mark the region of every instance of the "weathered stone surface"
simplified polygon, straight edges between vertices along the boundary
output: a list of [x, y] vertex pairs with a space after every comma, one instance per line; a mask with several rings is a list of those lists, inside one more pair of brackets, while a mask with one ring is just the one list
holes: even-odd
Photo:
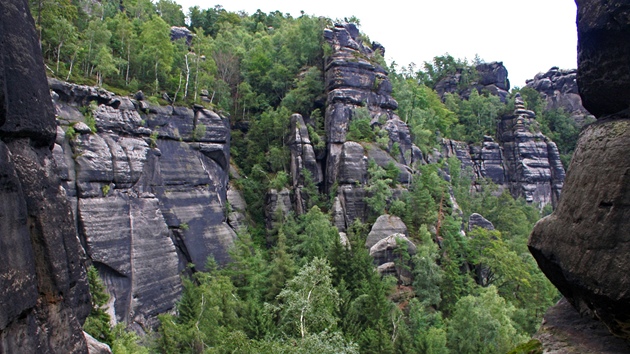
[[272, 189], [267, 192], [265, 207], [265, 214], [267, 222], [267, 228], [272, 229], [278, 223], [282, 223], [284, 219], [292, 209], [290, 194], [290, 191], [286, 188], [279, 191]]
[[385, 151], [380, 148], [375, 144], [369, 144], [367, 150], [368, 155], [368, 159], [374, 160], [377, 165], [383, 168], [387, 167], [388, 165], [393, 164], [399, 171], [398, 178], [398, 182], [403, 184], [407, 184], [411, 183], [412, 179], [412, 173], [411, 168], [403, 164], [398, 162], [390, 155]]
[[[208, 257], [213, 256], [221, 265], [229, 261], [228, 249], [237, 235], [227, 222], [230, 218], [235, 227], [242, 227], [243, 214], [228, 212], [226, 196], [229, 164], [229, 126], [226, 118], [201, 108], [151, 106], [96, 88], [70, 84], [50, 79], [57, 113], [66, 117], [59, 120], [63, 128], [73, 124], [76, 137], [61, 135], [54, 148], [54, 154], [67, 196], [73, 205], [82, 230], [81, 234], [89, 256], [97, 267], [112, 296], [110, 311], [116, 321], [129, 324], [140, 333], [157, 325], [156, 315], [172, 310], [181, 290], [178, 273], [192, 262], [197, 270], [202, 270]], [[78, 109], [91, 103], [98, 133], [93, 133]]]
[[588, 316], [580, 316], [563, 297], [555, 306], [548, 309], [544, 316], [542, 325], [534, 337], [542, 343], [543, 353], [564, 354], [582, 353], [587, 354], [621, 354], [630, 352], [630, 345], [622, 339], [613, 336], [602, 323]]
[[304, 213], [307, 206], [308, 195], [301, 190], [308, 184], [312, 184], [316, 186], [323, 181], [323, 175], [321, 165], [317, 162], [313, 146], [311, 142], [306, 124], [300, 114], [292, 114], [290, 121], [290, 131], [286, 141], [289, 147], [291, 156], [290, 165], [290, 171], [292, 179], [292, 184], [295, 194], [295, 210], [298, 215]]
[[481, 149], [470, 155], [473, 161], [473, 168], [478, 176], [491, 179], [496, 184], [502, 185], [506, 181], [503, 154], [503, 152], [500, 145], [494, 141], [493, 137], [485, 136]]
[[565, 175], [560, 161], [557, 147], [544, 136], [540, 131], [530, 128], [535, 120], [534, 112], [525, 110], [521, 98], [517, 96], [515, 104], [516, 108], [513, 115], [502, 117], [498, 130], [499, 138], [503, 145], [507, 183], [512, 195], [516, 197], [524, 197], [527, 202], [535, 203], [541, 207], [547, 204], [556, 205], [561, 191]]
[[582, 125], [595, 118], [583, 107], [581, 98], [578, 92], [577, 79], [577, 69], [563, 70], [553, 66], [548, 72], [538, 74], [532, 79], [527, 81], [526, 86], [530, 87], [539, 92], [547, 104], [545, 109], [561, 109], [570, 114], [572, 119], [576, 121], [578, 124]]
[[111, 309], [113, 314], [119, 322], [139, 325], [143, 328], [151, 327], [156, 315], [172, 308], [179, 297], [181, 289], [177, 255], [170, 234], [159, 207], [159, 201], [154, 198], [131, 198], [119, 192], [104, 198], [79, 199], [79, 213], [89, 256], [96, 265], [112, 296], [113, 305]]
[[469, 217], [468, 226], [468, 230], [470, 231], [474, 229], [475, 227], [479, 227], [488, 230], [493, 230], [495, 229], [493, 223], [488, 220], [481, 215], [477, 213], [472, 213]]
[[94, 338], [86, 332], [83, 332], [84, 335], [87, 343], [88, 351], [89, 354], [112, 354], [111, 348], [107, 344], [100, 342]]
[[375, 244], [393, 234], [401, 234], [407, 236], [407, 228], [403, 221], [399, 217], [385, 214], [378, 217], [373, 225], [371, 230], [366, 240], [366, 248], [371, 249]]
[[529, 248], [542, 270], [573, 306], [581, 312], [590, 312], [603, 321], [613, 333], [630, 339], [630, 295], [627, 290], [630, 286], [630, 266], [626, 257], [630, 250], [630, 194], [628, 176], [630, 168], [630, 158], [627, 153], [630, 139], [630, 118], [599, 122], [587, 127], [580, 137], [557, 209], [553, 214], [541, 220], [535, 227], [530, 237]]
[[364, 200], [366, 193], [364, 188], [352, 185], [343, 185], [338, 188], [337, 193], [343, 212], [345, 227], [340, 230], [345, 230], [356, 220], [364, 222], [367, 214], [367, 205]]
[[367, 181], [367, 159], [364, 153], [364, 148], [359, 143], [353, 142], [344, 143], [341, 151], [339, 167], [339, 174], [336, 181], [340, 184], [356, 184], [354, 183], [362, 184]]
[[630, 42], [626, 39], [630, 37], [630, 4], [623, 0], [603, 1], [585, 0], [576, 0], [578, 11], [577, 19], [578, 29], [578, 74], [577, 81], [581, 97], [585, 108], [599, 118], [619, 112], [630, 108], [630, 67], [627, 62], [630, 57]]
[[0, 105], [0, 248], [5, 251], [0, 260], [0, 353], [88, 353], [81, 327], [90, 310], [90, 304], [83, 254], [76, 234], [70, 204], [66, 201], [51, 151], [55, 142], [56, 126], [35, 26], [26, 1], [14, 0], [0, 0]]
[[465, 87], [461, 87], [460, 83], [462, 79], [462, 74], [461, 70], [453, 74], [449, 75], [437, 82], [434, 89], [442, 99], [446, 93], [451, 93], [456, 94], [465, 99], [469, 99], [472, 90], [476, 90], [480, 93], [483, 91], [487, 91], [494, 95], [499, 97], [502, 102], [506, 102], [510, 85], [508, 78], [508, 73], [502, 62], [493, 62], [489, 63], [481, 63], [475, 67], [478, 76], [478, 80], [467, 85]]
[[246, 203], [241, 191], [236, 189], [231, 183], [227, 191], [227, 200], [230, 206], [230, 210], [228, 210], [228, 223], [232, 229], [233, 229], [237, 232], [245, 231], [246, 227]]
[[400, 246], [399, 243], [405, 244], [407, 248], [407, 252], [411, 255], [415, 255], [417, 248], [414, 243], [409, 240], [404, 234], [394, 233], [380, 240], [371, 247], [370, 248], [370, 255], [374, 258], [375, 264], [380, 265], [389, 262], [393, 262], [397, 258], [393, 251]]
[[0, 47], [3, 51], [0, 55], [0, 109], [0, 138], [29, 138], [34, 144], [50, 146], [54, 140], [56, 132], [55, 122], [52, 118], [54, 113], [52, 105], [48, 102], [50, 98], [43, 66], [43, 59], [31, 15], [26, 2], [15, 0], [4, 0], [0, 3], [3, 10], [0, 16]]

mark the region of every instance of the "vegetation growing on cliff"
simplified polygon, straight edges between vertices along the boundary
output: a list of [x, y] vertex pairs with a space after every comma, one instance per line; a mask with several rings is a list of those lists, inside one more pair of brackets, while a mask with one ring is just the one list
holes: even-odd
[[[534, 332], [545, 309], [552, 304], [558, 294], [537, 268], [526, 248], [527, 235], [540, 215], [537, 209], [496, 190], [491, 183], [478, 179], [471, 194], [472, 173], [461, 168], [456, 158], [421, 166], [406, 190], [399, 189], [393, 202], [391, 187], [397, 187], [397, 169], [370, 164], [366, 200], [375, 217], [385, 212], [402, 217], [419, 249], [410, 260], [401, 253], [396, 265], [413, 273], [411, 286], [401, 284], [391, 277], [381, 277], [374, 269], [372, 258], [364, 247], [370, 226], [357, 222], [347, 231], [347, 247], [340, 243], [338, 231], [330, 222], [331, 198], [309, 183], [309, 208], [305, 214], [281, 216], [281, 222], [271, 230], [265, 229], [264, 196], [267, 190], [289, 187], [289, 152], [285, 139], [291, 113], [298, 112], [306, 117], [311, 138], [325, 143], [323, 116], [324, 59], [331, 49], [322, 42], [322, 30], [332, 21], [304, 15], [296, 19], [278, 12], [248, 14], [227, 12], [219, 6], [205, 10], [190, 8], [190, 27], [195, 34], [190, 41], [170, 39], [170, 25], [184, 26], [182, 9], [170, 0], [124, 2], [122, 9], [113, 1], [98, 2], [43, 0], [30, 4], [41, 31], [42, 46], [51, 74], [68, 80], [102, 85], [127, 94], [142, 89], [154, 100], [168, 98], [175, 104], [201, 103], [229, 114], [234, 130], [231, 155], [245, 177], [235, 183], [245, 196], [253, 224], [240, 234], [232, 254], [233, 262], [222, 269], [213, 266], [184, 279], [184, 291], [175, 314], [162, 314], [150, 350], [163, 353], [240, 352], [452, 353], [505, 352]], [[468, 100], [449, 94], [443, 102], [432, 88], [444, 76], [459, 70], [473, 80], [471, 68], [466, 62], [444, 55], [422, 69], [389, 67], [399, 116], [410, 126], [415, 142], [425, 153], [431, 153], [443, 137], [478, 143], [484, 135], [496, 135], [496, 119], [509, 107], [494, 96], [473, 90]], [[357, 119], [350, 124], [348, 139], [370, 143], [382, 138], [371, 126], [367, 108], [356, 108]], [[494, 223], [496, 230], [474, 229], [464, 236], [461, 232], [469, 214], [479, 212]], [[93, 332], [116, 347], [113, 335], [96, 327]], [[568, 153], [573, 135], [556, 130]], [[563, 126], [563, 120], [549, 115], [548, 130]], [[104, 324], [100, 305], [94, 311]], [[523, 95], [536, 106], [535, 95]], [[449, 198], [453, 194], [460, 208]]]

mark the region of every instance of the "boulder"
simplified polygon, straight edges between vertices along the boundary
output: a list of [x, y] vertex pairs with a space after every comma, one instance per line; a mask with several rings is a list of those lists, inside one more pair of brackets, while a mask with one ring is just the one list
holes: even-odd
[[529, 248], [545, 274], [576, 309], [583, 313], [589, 313], [600, 319], [615, 335], [630, 338], [630, 287], [630, 263], [626, 261], [630, 250], [630, 193], [628, 175], [630, 168], [630, 158], [627, 153], [630, 148], [630, 117], [623, 119], [602, 121], [589, 126], [582, 132], [575, 151], [559, 204], [555, 212], [537, 223], [530, 237]]
[[468, 230], [470, 231], [472, 230], [476, 227], [482, 228], [488, 230], [495, 230], [494, 225], [490, 221], [486, 219], [481, 215], [477, 213], [474, 213], [470, 215], [468, 223]]
[[367, 237], [366, 242], [366, 246], [369, 250], [377, 243], [382, 240], [394, 234], [399, 234], [407, 236], [407, 228], [403, 221], [399, 217], [392, 215], [385, 214], [378, 217], [372, 227], [370, 232]]

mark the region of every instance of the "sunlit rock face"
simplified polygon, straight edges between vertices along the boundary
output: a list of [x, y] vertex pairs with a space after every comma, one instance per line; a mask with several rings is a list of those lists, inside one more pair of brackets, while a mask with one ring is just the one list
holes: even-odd
[[581, 134], [571, 163], [557, 210], [536, 225], [530, 237], [529, 248], [543, 271], [577, 310], [597, 317], [616, 335], [630, 339], [630, 265], [627, 257], [630, 251], [630, 181], [628, 175], [630, 168], [630, 158], [627, 153], [630, 139], [630, 115], [626, 110], [630, 101], [630, 43], [626, 40], [630, 31], [629, 4], [624, 1], [580, 1], [578, 5], [578, 26], [579, 48], [577, 80], [585, 107], [599, 118], [597, 122], [587, 127]]

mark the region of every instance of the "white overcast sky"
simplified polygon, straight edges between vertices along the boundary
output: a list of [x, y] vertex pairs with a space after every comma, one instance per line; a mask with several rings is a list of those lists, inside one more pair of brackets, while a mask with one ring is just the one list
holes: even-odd
[[360, 29], [374, 41], [380, 42], [386, 49], [385, 57], [388, 63], [394, 61], [401, 67], [413, 62], [420, 66], [425, 61], [430, 61], [433, 57], [447, 53], [457, 58], [473, 59], [476, 53], [485, 61], [503, 61], [508, 71], [512, 87], [525, 85], [525, 80], [532, 78], [539, 72], [545, 72], [554, 65], [564, 69], [576, 68], [576, 54], [577, 40], [575, 20], [576, 16], [576, 6], [573, 0], [529, 0], [525, 1], [507, 0], [425, 0], [407, 1], [397, 0], [373, 1], [315, 0], [310, 1], [286, 0], [234, 0], [219, 2], [199, 0], [176, 0], [187, 14], [189, 7], [197, 5], [203, 10], [219, 4], [229, 11], [244, 11], [251, 15], [259, 9], [266, 13], [277, 10], [298, 17], [302, 10], [308, 15], [324, 16], [333, 19], [355, 16], [361, 20]]

